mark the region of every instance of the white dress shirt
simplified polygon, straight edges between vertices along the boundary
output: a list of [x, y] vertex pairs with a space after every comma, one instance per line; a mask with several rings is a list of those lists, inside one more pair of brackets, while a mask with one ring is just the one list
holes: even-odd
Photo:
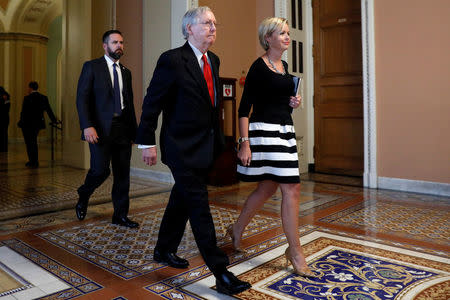
[[105, 54], [104, 56], [106, 60], [110, 75], [113, 89], [114, 87], [114, 83], [113, 64], [116, 63], [116, 68], [118, 75], [119, 86], [120, 90], [121, 108], [123, 111], [124, 107], [124, 102], [122, 93], [123, 91], [123, 83], [121, 69], [119, 62], [119, 61], [114, 62], [110, 57]]

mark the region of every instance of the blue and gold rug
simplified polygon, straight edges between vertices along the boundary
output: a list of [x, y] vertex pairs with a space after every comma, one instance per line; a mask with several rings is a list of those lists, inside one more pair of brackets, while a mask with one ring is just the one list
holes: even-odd
[[[450, 261], [446, 252], [444, 256], [431, 255], [411, 249], [406, 251], [407, 244], [400, 248], [380, 240], [374, 241], [361, 240], [356, 237], [344, 236], [334, 233], [317, 230], [302, 237], [301, 241], [309, 264], [317, 276], [316, 278], [306, 278], [292, 274], [292, 268], [286, 269], [285, 265], [284, 250], [286, 246], [281, 246], [242, 263], [229, 268], [242, 279], [252, 283], [253, 288], [240, 294], [235, 298], [242, 299], [349, 299], [357, 300], [386, 299], [448, 299], [450, 292]], [[213, 276], [208, 276], [196, 282], [180, 286], [164, 293], [163, 298], [172, 299], [188, 296], [194, 299], [227, 299], [218, 294], [214, 290], [215, 281]]]

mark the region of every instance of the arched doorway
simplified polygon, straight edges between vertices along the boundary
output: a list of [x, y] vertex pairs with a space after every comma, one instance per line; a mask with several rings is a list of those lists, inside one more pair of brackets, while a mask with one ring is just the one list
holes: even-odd
[[[57, 62], [62, 50], [62, 0], [47, 0], [43, 1], [33, 0], [6, 0], [0, 2], [0, 84], [11, 94], [11, 102], [9, 136], [10, 143], [20, 143], [24, 140], [19, 129], [16, 125], [20, 116], [23, 98], [27, 93], [27, 85], [31, 80], [39, 82], [39, 91], [48, 96], [50, 105], [55, 112], [57, 107], [61, 107], [61, 99], [57, 95], [58, 85], [57, 74], [58, 66]], [[40, 132], [39, 141], [46, 142], [50, 140], [50, 129]], [[58, 118], [62, 117], [57, 113]]]

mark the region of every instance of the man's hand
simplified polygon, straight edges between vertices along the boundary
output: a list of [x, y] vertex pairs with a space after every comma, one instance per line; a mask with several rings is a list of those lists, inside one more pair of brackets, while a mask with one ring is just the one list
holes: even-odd
[[157, 151], [156, 146], [154, 147], [147, 148], [142, 150], [142, 157], [144, 162], [149, 166], [156, 165], [157, 161]]
[[95, 128], [93, 127], [88, 127], [83, 130], [84, 137], [87, 142], [92, 144], [96, 144], [98, 141], [98, 136]]

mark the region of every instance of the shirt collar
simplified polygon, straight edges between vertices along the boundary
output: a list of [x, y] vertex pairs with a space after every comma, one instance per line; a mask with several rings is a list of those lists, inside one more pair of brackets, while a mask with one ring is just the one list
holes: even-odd
[[113, 67], [111, 66], [115, 63], [118, 65], [119, 65], [119, 60], [115, 62], [110, 58], [110, 57], [105, 54], [104, 56], [108, 65], [108, 66]]
[[[200, 62], [203, 55], [203, 54], [200, 50], [195, 47], [192, 43], [188, 41], [188, 42], [190, 46], [194, 52], [195, 56], [196, 56], [197, 60], [198, 61]], [[208, 57], [207, 52], [205, 53], [204, 53], [208, 59]]]

